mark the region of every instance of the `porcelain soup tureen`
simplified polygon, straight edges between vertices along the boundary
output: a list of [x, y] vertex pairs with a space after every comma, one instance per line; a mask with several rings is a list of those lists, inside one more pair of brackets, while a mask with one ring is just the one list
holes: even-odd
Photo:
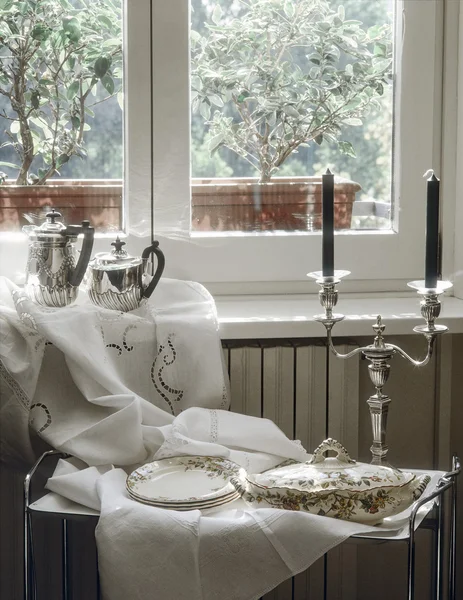
[[[324, 441], [315, 451], [310, 461], [304, 463], [288, 464], [272, 469], [260, 474], [247, 475], [245, 485], [237, 481], [233, 481], [245, 501], [255, 507], [270, 507], [305, 511], [319, 515], [354, 521], [373, 525], [404, 510], [421, 496], [430, 480], [430, 476], [424, 475], [419, 476], [390, 467], [361, 463], [352, 460], [343, 446], [331, 438]], [[323, 455], [328, 450], [336, 452], [336, 456], [328, 458]]]

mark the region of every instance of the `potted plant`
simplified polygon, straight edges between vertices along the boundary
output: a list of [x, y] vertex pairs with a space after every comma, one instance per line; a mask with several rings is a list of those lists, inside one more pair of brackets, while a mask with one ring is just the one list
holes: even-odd
[[[291, 178], [291, 184], [277, 177], [279, 168], [298, 149], [309, 144], [335, 143], [341, 152], [355, 157], [354, 147], [343, 135], [345, 128], [362, 125], [362, 119], [372, 107], [380, 106], [379, 100], [391, 78], [392, 54], [390, 26], [386, 24], [364, 29], [361, 22], [347, 19], [342, 6], [335, 12], [326, 0], [255, 0], [241, 3], [242, 7], [235, 16], [225, 15], [217, 4], [204, 34], [192, 30], [192, 109], [203, 117], [209, 129], [208, 138], [210, 153], [226, 147], [252, 165], [260, 176], [252, 181], [199, 181], [193, 195], [193, 217], [196, 213], [199, 230], [206, 215], [211, 218], [211, 204], [218, 206], [216, 228], [229, 229], [237, 222], [243, 224], [247, 213], [251, 231], [258, 221], [270, 223], [271, 219], [283, 219], [274, 225], [278, 229], [304, 229], [320, 226], [321, 178]], [[336, 228], [349, 228], [355, 192], [361, 188], [355, 183], [338, 180], [335, 200]], [[224, 209], [231, 204], [239, 208]]]
[[13, 185], [5, 184], [5, 174], [0, 189], [4, 220], [10, 220], [9, 227], [29, 210], [52, 204], [67, 212], [66, 217], [72, 219], [91, 218], [92, 204], [101, 205], [102, 196], [106, 196], [105, 206], [120, 205], [121, 181], [115, 186], [108, 184], [85, 190], [85, 196], [91, 198], [82, 203], [82, 182], [55, 181], [65, 163], [86, 158], [85, 138], [94, 114], [89, 105], [107, 100], [120, 92], [122, 60], [121, 10], [110, 0], [104, 3], [90, 0], [30, 0], [1, 0], [0, 5], [0, 97], [1, 147], [4, 153], [14, 150], [15, 162], [0, 161], [1, 166], [16, 170], [17, 175]]

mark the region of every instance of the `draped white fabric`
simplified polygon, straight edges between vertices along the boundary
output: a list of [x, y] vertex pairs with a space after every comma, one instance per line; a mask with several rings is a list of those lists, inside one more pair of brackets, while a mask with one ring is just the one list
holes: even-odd
[[304, 569], [331, 548], [356, 532], [372, 530], [365, 526], [302, 513], [272, 509], [250, 509], [240, 500], [219, 510], [176, 512], [143, 505], [130, 499], [125, 490], [126, 473], [151, 459], [175, 455], [208, 455], [228, 457], [253, 473], [267, 469], [287, 458], [306, 461], [307, 455], [301, 445], [288, 439], [272, 421], [227, 412], [229, 396], [213, 299], [201, 285], [163, 278], [148, 302], [137, 310], [126, 314], [94, 307], [82, 293], [75, 305], [55, 310], [38, 307], [8, 280], [0, 278], [0, 321], [2, 332], [0, 347], [2, 450], [3, 458], [32, 457], [27, 423], [50, 445], [77, 457], [70, 461], [61, 461], [47, 488], [101, 513], [96, 535], [103, 595], [106, 600], [183, 600], [246, 600], [258, 597], [288, 577]]

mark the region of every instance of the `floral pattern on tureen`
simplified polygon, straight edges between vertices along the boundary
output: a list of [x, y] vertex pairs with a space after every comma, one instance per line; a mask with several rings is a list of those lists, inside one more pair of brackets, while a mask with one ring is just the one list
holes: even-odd
[[[428, 476], [417, 476], [391, 467], [358, 463], [351, 459], [344, 447], [338, 442], [330, 438], [322, 443], [315, 451], [310, 461], [277, 467], [263, 473], [247, 476], [245, 485], [239, 489], [245, 501], [254, 506], [268, 506], [290, 510], [299, 510], [330, 517], [374, 524], [407, 508], [412, 502], [420, 497], [430, 480]], [[326, 458], [323, 454], [329, 450], [336, 452], [336, 458]], [[240, 488], [238, 482], [234, 481], [235, 487]]]

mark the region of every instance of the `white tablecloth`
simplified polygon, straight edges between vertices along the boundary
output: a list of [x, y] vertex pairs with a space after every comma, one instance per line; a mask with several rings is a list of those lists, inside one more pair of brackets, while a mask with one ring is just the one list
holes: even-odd
[[267, 469], [287, 458], [304, 460], [308, 457], [301, 445], [288, 439], [272, 421], [228, 413], [228, 384], [223, 362], [214, 303], [207, 291], [196, 283], [162, 279], [149, 301], [137, 310], [126, 314], [94, 307], [82, 292], [76, 304], [60, 309], [39, 308], [8, 280], [0, 278], [0, 383], [3, 457], [14, 459], [20, 456], [31, 457], [28, 424], [49, 444], [76, 457], [72, 463], [61, 462], [48, 487], [70, 499], [101, 511], [96, 534], [103, 596], [107, 600], [211, 600], [247, 600], [258, 597], [292, 575], [308, 567], [325, 552], [356, 532], [372, 530], [362, 525], [296, 512], [272, 509], [233, 509], [216, 512], [176, 512], [145, 506], [130, 499], [125, 490], [126, 473], [150, 459], [174, 455], [208, 455], [228, 457], [253, 473]]

